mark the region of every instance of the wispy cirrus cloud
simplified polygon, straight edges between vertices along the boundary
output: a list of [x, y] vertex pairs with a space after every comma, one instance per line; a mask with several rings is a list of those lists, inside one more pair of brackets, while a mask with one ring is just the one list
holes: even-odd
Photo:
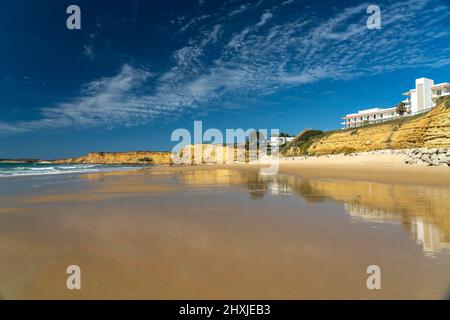
[[[296, 2], [287, 0], [280, 5], [263, 8], [263, 3], [243, 4], [233, 7], [226, 12], [203, 13], [189, 19], [184, 28], [192, 30], [185, 46], [174, 51], [171, 56], [172, 66], [165, 72], [156, 75], [135, 64], [125, 64], [115, 76], [99, 79], [84, 85], [79, 96], [69, 101], [41, 109], [40, 119], [13, 123], [0, 123], [0, 132], [17, 133], [40, 129], [74, 126], [129, 126], [142, 124], [154, 119], [177, 115], [190, 110], [198, 110], [213, 102], [226, 105], [233, 96], [242, 98], [265, 95], [327, 79], [332, 80], [345, 80], [415, 67], [438, 67], [450, 64], [450, 48], [441, 45], [450, 41], [449, 7], [441, 4], [440, 0], [409, 0], [381, 3], [383, 20], [381, 30], [367, 30], [366, 25], [368, 3], [342, 9], [331, 10], [325, 19], [315, 12], [313, 7], [286, 18], [280, 12], [286, 5], [293, 6]], [[248, 24], [235, 29], [235, 18], [253, 10], [261, 10], [256, 18], [248, 19]]]
[[140, 109], [140, 105], [134, 102], [136, 95], [135, 90], [141, 87], [152, 75], [149, 71], [134, 68], [128, 65], [124, 65], [116, 76], [108, 78], [101, 78], [86, 84], [82, 88], [80, 96], [68, 102], [64, 102], [51, 107], [45, 107], [40, 110], [41, 118], [36, 120], [19, 122], [11, 124], [0, 122], [0, 131], [18, 133], [36, 130], [61, 128], [69, 126], [94, 126], [100, 123], [108, 125], [117, 124], [118, 119], [123, 118], [125, 125], [141, 118], [143, 110]]
[[251, 5], [251, 3], [241, 4], [237, 9], [235, 9], [228, 13], [228, 16], [231, 17], [238, 15], [242, 13], [248, 9]]

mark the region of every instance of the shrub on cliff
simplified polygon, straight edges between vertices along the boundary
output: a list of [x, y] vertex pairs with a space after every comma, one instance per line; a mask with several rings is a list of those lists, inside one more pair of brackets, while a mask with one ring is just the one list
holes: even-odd
[[154, 162], [152, 158], [146, 157], [144, 158], [142, 158], [138, 159], [138, 162], [140, 162], [148, 164], [152, 164]]
[[344, 146], [339, 148], [338, 148], [331, 153], [336, 154], [344, 154], [346, 155], [351, 154], [357, 152], [357, 151], [354, 147]]
[[285, 146], [281, 151], [283, 155], [293, 155], [295, 156], [306, 155], [310, 146], [311, 146], [316, 139], [324, 134], [324, 132], [320, 130], [316, 130], [306, 129], [299, 134], [296, 138]]
[[444, 104], [445, 107], [448, 108], [450, 107], [450, 96], [441, 96], [443, 97], [439, 97], [436, 101], [436, 105]]

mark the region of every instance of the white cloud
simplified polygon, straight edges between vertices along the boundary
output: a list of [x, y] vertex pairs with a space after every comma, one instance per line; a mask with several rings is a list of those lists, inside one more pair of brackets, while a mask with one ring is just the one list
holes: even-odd
[[281, 3], [282, 6], [290, 4], [294, 2], [294, 0], [288, 0]]
[[407, 68], [426, 67], [438, 67], [450, 64], [450, 48], [443, 47], [442, 43], [449, 40], [448, 8], [437, 15], [435, 8], [436, 0], [408, 0], [382, 5], [382, 30], [368, 30], [365, 26], [367, 3], [336, 12], [326, 20], [308, 11], [298, 13], [295, 20], [285, 20], [277, 25], [273, 17], [274, 7], [238, 30], [229, 31], [235, 23], [217, 17], [226, 15], [214, 14], [191, 18], [190, 22], [199, 23], [198, 32], [186, 41], [186, 45], [172, 53], [173, 66], [163, 74], [155, 75], [136, 65], [124, 65], [117, 75], [96, 80], [83, 86], [79, 97], [57, 105], [41, 109], [41, 118], [34, 121], [11, 123], [0, 123], [0, 132], [21, 132], [47, 128], [52, 129], [70, 126], [125, 126], [138, 125], [158, 118], [173, 117], [189, 111], [204, 111], [204, 106], [216, 102], [227, 104], [235, 97], [255, 97], [323, 80], [344, 80]]
[[[88, 42], [87, 44], [83, 46], [83, 55], [87, 57], [89, 60], [94, 61], [95, 59], [95, 51], [94, 53], [95, 45], [95, 41], [99, 35], [99, 31], [96, 32], [92, 33], [91, 33], [87, 36], [88, 40], [86, 41]], [[97, 28], [101, 28], [101, 25], [97, 24]]]
[[266, 13], [265, 13], [261, 16], [261, 20], [256, 25], [256, 27], [260, 27], [264, 26], [267, 22], [268, 21], [273, 17], [273, 14], [268, 12]]
[[186, 31], [195, 25], [204, 20], [208, 19], [212, 17], [212, 15], [208, 14], [203, 14], [202, 16], [196, 17], [193, 18], [180, 28], [180, 31], [184, 32]]
[[247, 3], [240, 6], [240, 7], [228, 13], [228, 16], [231, 17], [235, 16], [241, 13], [242, 13], [250, 7], [250, 3]]
[[135, 116], [141, 118], [142, 114], [142, 105], [136, 102], [133, 90], [140, 88], [143, 84], [152, 74], [144, 70], [138, 70], [128, 65], [124, 65], [118, 74], [112, 77], [99, 79], [86, 84], [81, 91], [81, 96], [71, 101], [61, 103], [55, 106], [40, 109], [41, 119], [32, 121], [24, 121], [13, 124], [0, 123], [0, 132], [22, 132], [40, 129], [53, 129], [71, 126], [89, 126], [101, 124], [114, 124], [123, 121], [124, 124], [128, 124], [134, 121]]
[[246, 3], [241, 5], [235, 9], [230, 11], [227, 15], [230, 18], [234, 18], [232, 17], [238, 16], [245, 13], [250, 10], [259, 7], [263, 2], [263, 0], [260, 0], [256, 2], [252, 2]]
[[27, 130], [16, 125], [12, 125], [4, 122], [0, 122], [0, 133], [22, 133], [27, 131]]
[[93, 45], [85, 45], [84, 47], [83, 54], [90, 59], [93, 60], [95, 56], [93, 50]]

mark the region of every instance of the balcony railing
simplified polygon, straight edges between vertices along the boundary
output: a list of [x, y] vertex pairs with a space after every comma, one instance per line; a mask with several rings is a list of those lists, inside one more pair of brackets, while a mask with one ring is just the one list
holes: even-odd
[[367, 119], [355, 121], [356, 122], [346, 122], [340, 123], [346, 127], [342, 129], [345, 129], [353, 127], [360, 127], [366, 124], [374, 124], [387, 122], [403, 118], [417, 115], [421, 114], [426, 113], [432, 110], [435, 107], [431, 107], [420, 111], [414, 112], [405, 113], [403, 116], [398, 115], [394, 116], [390, 116], [385, 118], [375, 119], [371, 119], [367, 120]]
[[440, 94], [432, 93], [432, 96], [430, 96], [434, 99], [440, 98], [441, 97], [450, 95], [450, 92], [443, 92]]

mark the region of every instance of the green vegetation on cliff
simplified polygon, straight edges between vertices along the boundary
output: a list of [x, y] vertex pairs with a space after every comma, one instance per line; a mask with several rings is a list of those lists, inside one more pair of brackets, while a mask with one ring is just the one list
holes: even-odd
[[316, 130], [306, 129], [299, 134], [296, 138], [285, 146], [281, 151], [283, 155], [293, 155], [291, 154], [300, 155], [307, 155], [308, 149], [314, 142], [316, 140], [324, 135], [324, 132], [320, 130]]

